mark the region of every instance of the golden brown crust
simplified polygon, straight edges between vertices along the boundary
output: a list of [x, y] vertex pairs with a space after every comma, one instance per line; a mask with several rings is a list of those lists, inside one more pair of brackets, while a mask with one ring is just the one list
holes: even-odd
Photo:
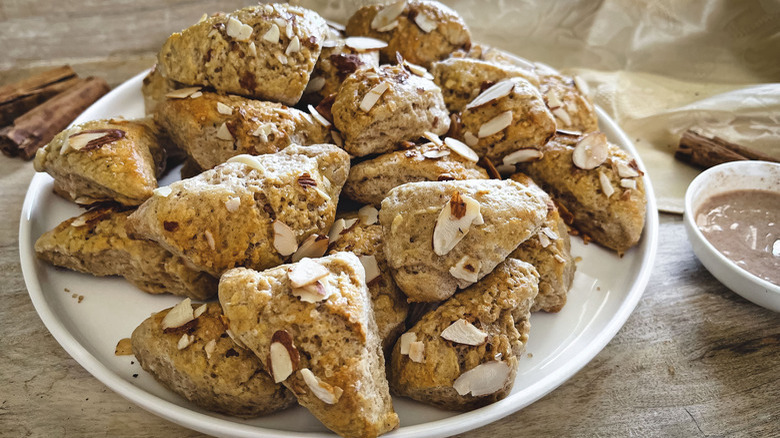
[[[295, 394], [300, 404], [308, 409], [327, 427], [343, 436], [374, 437], [398, 427], [398, 418], [393, 410], [384, 368], [384, 358], [364, 277], [365, 273], [355, 254], [341, 252], [327, 257], [308, 260], [326, 268], [329, 274], [320, 280], [331, 294], [323, 301], [316, 303], [305, 302], [293, 295], [288, 273], [295, 265], [284, 265], [261, 272], [239, 268], [228, 271], [220, 280], [219, 296], [232, 332], [269, 367], [271, 346], [275, 334], [284, 330], [291, 339], [299, 360], [291, 375], [282, 383]], [[333, 404], [327, 403], [314, 394], [303, 378], [304, 367], [339, 395]]]
[[[132, 120], [104, 119], [84, 123], [64, 130], [36, 154], [34, 164], [36, 171], [49, 173], [54, 179], [55, 192], [77, 203], [88, 205], [105, 201], [114, 201], [127, 206], [139, 205], [150, 196], [157, 185], [157, 176], [161, 173], [165, 160], [165, 152], [157, 129], [149, 119]], [[72, 147], [78, 137], [84, 138], [85, 133], [106, 134], [78, 151]]]
[[[401, 354], [401, 342], [397, 342], [392, 353], [389, 372], [391, 387], [394, 393], [447, 409], [458, 410], [470, 410], [502, 399], [511, 391], [516, 371], [518, 356], [524, 351], [528, 336], [530, 309], [537, 292], [538, 274], [531, 264], [508, 258], [489, 275], [477, 283], [451, 297], [436, 309], [428, 313], [406, 333], [415, 333], [416, 340], [424, 344], [424, 358], [422, 362], [414, 362], [407, 354]], [[511, 371], [503, 387], [495, 392], [481, 396], [461, 395], [453, 388], [453, 384], [459, 376], [481, 364], [495, 360], [503, 361], [510, 366]], [[460, 319], [464, 319], [487, 334], [485, 342], [475, 346], [454, 342], [441, 337], [442, 331]]]
[[[258, 155], [278, 152], [291, 144], [308, 145], [330, 142], [329, 130], [306, 113], [277, 103], [253, 100], [233, 95], [222, 95], [203, 91], [201, 96], [196, 98], [169, 98], [160, 102], [155, 113], [155, 119], [159, 125], [167, 131], [173, 141], [182, 149], [203, 169], [209, 169], [226, 161], [231, 157], [242, 154]], [[223, 124], [229, 135], [220, 132]]]
[[[249, 7], [224, 15], [213, 16], [180, 32], [172, 34], [164, 44], [158, 56], [158, 63], [164, 77], [187, 84], [210, 86], [217, 90], [292, 105], [298, 102], [305, 88], [320, 52], [327, 30], [326, 22], [314, 11], [285, 4], [274, 4]], [[239, 20], [237, 26], [244, 25], [253, 28], [247, 40], [228, 34], [230, 19]], [[270, 41], [263, 37], [275, 26], [279, 32], [276, 41]], [[288, 37], [286, 30], [288, 25], [292, 26], [292, 37]]]
[[[381, 50], [382, 63], [394, 62], [396, 53], [400, 53], [408, 61], [428, 68], [432, 62], [448, 57], [453, 51], [469, 47], [471, 40], [470, 32], [464, 20], [452, 9], [436, 1], [426, 1], [410, 0], [397, 18], [398, 24], [395, 28], [382, 32], [372, 28], [371, 23], [378, 11], [384, 8], [384, 5], [363, 6], [347, 21], [346, 33], [351, 36], [368, 36], [387, 42], [388, 46]], [[414, 21], [418, 15], [422, 15], [436, 27], [427, 33]]]
[[[232, 341], [226, 332], [226, 327], [222, 320], [223, 315], [219, 303], [208, 303], [204, 313], [182, 327], [163, 330], [162, 321], [171, 309], [164, 310], [148, 318], [134, 330], [131, 338], [133, 352], [143, 369], [168, 388], [202, 408], [229, 415], [251, 417], [270, 414], [295, 405], [295, 397], [281, 385], [275, 383], [264, 371], [260, 360], [250, 351], [240, 347]], [[191, 344], [182, 349], [177, 348], [179, 342], [184, 335], [193, 337]], [[192, 304], [193, 309], [197, 309], [201, 304]]]
[[217, 290], [217, 280], [206, 273], [200, 272], [188, 267], [184, 260], [175, 256], [152, 241], [135, 239], [128, 236], [125, 230], [127, 218], [133, 211], [112, 207], [104, 207], [91, 210], [79, 216], [66, 220], [50, 231], [42, 235], [35, 243], [35, 250], [38, 257], [58, 266], [98, 276], [122, 276], [145, 292], [156, 294], [167, 293], [199, 299], [207, 299], [215, 295]]

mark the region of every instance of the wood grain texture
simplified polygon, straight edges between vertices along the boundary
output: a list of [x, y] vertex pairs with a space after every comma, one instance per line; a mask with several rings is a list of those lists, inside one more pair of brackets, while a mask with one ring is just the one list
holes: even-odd
[[[728, 290], [707, 272], [694, 256], [679, 216], [661, 215], [659, 254], [646, 292], [630, 319], [606, 348], [569, 381], [540, 400], [517, 413], [461, 437], [489, 438], [518, 436], [599, 437], [652, 436], [726, 436], [777, 437], [780, 433], [780, 322], [777, 314], [753, 305]], [[197, 437], [202, 435], [152, 415], [109, 390], [74, 361], [50, 335], [33, 308], [22, 279], [18, 249], [18, 228], [23, 196], [34, 172], [30, 163], [0, 156], [0, 183], [3, 207], [0, 211], [0, 377], [0, 436], [73, 437], [113, 436], [134, 437]], [[0, 43], [5, 55], [0, 63], [0, 85], [68, 60], [81, 76], [95, 75], [104, 77], [114, 86], [152, 64], [156, 48], [167, 34], [197, 20], [204, 10], [228, 9], [246, 2], [178, 0], [100, 1], [5, 0], [0, 3]], [[40, 41], [29, 37], [40, 31]]]

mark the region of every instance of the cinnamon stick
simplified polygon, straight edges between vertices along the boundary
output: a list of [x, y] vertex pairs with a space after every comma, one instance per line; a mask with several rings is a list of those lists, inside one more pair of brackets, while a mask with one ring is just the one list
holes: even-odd
[[109, 86], [103, 78], [89, 77], [84, 81], [46, 101], [15, 120], [13, 124], [0, 130], [0, 149], [9, 156], [20, 156], [28, 160], [33, 157], [38, 149], [49, 142], [58, 133], [67, 127], [77, 116], [98, 99], [109, 91]]
[[756, 150], [721, 139], [717, 137], [711, 138], [703, 136], [691, 130], [687, 130], [683, 134], [680, 140], [679, 146], [675, 154], [676, 159], [706, 168], [719, 164], [732, 161], [751, 160], [761, 160], [775, 162], [779, 160], [768, 155]]
[[76, 74], [70, 66], [61, 66], [32, 76], [18, 82], [0, 87], [0, 126], [8, 125], [15, 119], [46, 100], [75, 85], [78, 81]]

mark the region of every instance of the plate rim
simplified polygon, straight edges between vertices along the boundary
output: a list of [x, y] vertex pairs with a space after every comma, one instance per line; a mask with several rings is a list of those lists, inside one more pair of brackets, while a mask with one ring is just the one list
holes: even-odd
[[[24, 281], [35, 310], [47, 329], [65, 351], [95, 378], [121, 396], [149, 412], [186, 428], [217, 436], [280, 438], [304, 436], [314, 438], [334, 437], [333, 433], [286, 431], [239, 423], [197, 412], [158, 397], [123, 379], [90, 353], [69, 331], [51, 309], [36, 275], [34, 244], [31, 234], [32, 208], [47, 179], [47, 174], [36, 173], [31, 180], [23, 202], [19, 228], [19, 255]], [[645, 225], [638, 249], [643, 251], [640, 267], [635, 280], [617, 310], [584, 350], [576, 354], [574, 358], [523, 390], [482, 408], [426, 423], [401, 427], [383, 436], [391, 437], [442, 437], [475, 429], [517, 412], [558, 388], [592, 360], [615, 336], [629, 318], [645, 291], [657, 255], [659, 219], [655, 196], [650, 179], [646, 172], [643, 177], [647, 202]], [[594, 105], [601, 128], [608, 127], [619, 140], [618, 145], [632, 154], [642, 169], [646, 168], [633, 143], [624, 131], [599, 106]], [[88, 108], [85, 114], [94, 107], [139, 87], [148, 70], [136, 75], [119, 85]], [[81, 114], [72, 124], [81, 122]], [[522, 403], [516, 403], [522, 394]]]

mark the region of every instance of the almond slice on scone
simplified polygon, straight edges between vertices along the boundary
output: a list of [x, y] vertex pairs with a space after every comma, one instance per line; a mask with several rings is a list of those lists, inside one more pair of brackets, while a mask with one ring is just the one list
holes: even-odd
[[[326, 427], [343, 436], [377, 436], [398, 427], [398, 418], [393, 409], [386, 378], [384, 357], [369, 294], [364, 280], [365, 272], [357, 256], [351, 253], [340, 252], [329, 256], [276, 267], [260, 272], [242, 268], [231, 269], [222, 276], [219, 288], [219, 298], [232, 332], [255, 353], [283, 384], [295, 394], [300, 404], [310, 410]], [[330, 291], [327, 297], [315, 302], [301, 298], [295, 290], [318, 282]]]

